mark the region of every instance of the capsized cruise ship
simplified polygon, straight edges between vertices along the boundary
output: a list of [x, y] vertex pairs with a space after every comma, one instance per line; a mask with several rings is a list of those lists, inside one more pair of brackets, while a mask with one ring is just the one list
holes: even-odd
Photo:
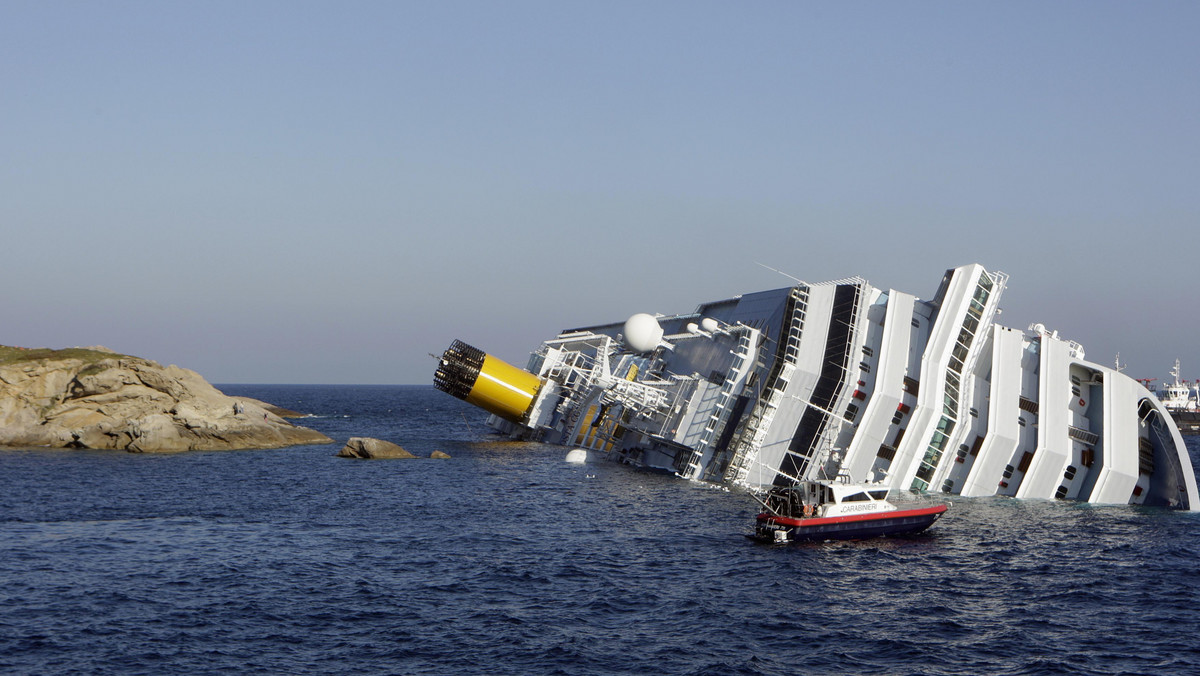
[[587, 449], [627, 463], [674, 472], [687, 479], [758, 489], [832, 477], [882, 482], [891, 488], [972, 496], [993, 495], [1200, 510], [1195, 475], [1182, 438], [1168, 411], [1148, 389], [1118, 371], [1085, 360], [1083, 347], [1036, 323], [1024, 332], [994, 323], [1008, 276], [974, 264], [948, 270], [931, 301], [892, 289], [879, 289], [858, 277], [758, 292], [701, 304], [693, 313], [664, 316], [637, 313], [624, 322], [567, 330], [540, 345], [523, 371], [458, 340], [440, 358], [434, 385], [490, 412], [492, 427], [513, 437]]

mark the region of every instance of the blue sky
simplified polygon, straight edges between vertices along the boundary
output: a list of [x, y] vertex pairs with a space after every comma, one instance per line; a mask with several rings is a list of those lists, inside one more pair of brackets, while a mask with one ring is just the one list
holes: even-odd
[[576, 2], [0, 2], [0, 281], [0, 344], [57, 347], [94, 344], [190, 368], [216, 383], [431, 383], [435, 354], [457, 337], [522, 366], [528, 352], [562, 328], [623, 319], [634, 312], [689, 312], [700, 302], [789, 284], [759, 262], [814, 282], [860, 274], [876, 285], [930, 297], [946, 268], [976, 262], [1011, 275], [1000, 323], [1022, 329], [1037, 321], [1084, 345], [1090, 359], [1108, 366], [1118, 350], [1131, 375], [1162, 378], [1178, 356], [1188, 378], [1200, 378], [1196, 254], [1200, 240], [1200, 4], [1185, 2], [836, 3]]

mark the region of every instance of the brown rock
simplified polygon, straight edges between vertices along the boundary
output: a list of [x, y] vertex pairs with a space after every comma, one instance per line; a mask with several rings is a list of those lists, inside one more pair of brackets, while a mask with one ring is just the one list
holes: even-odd
[[0, 446], [33, 446], [116, 449], [138, 452], [172, 452], [190, 450], [221, 450], [282, 447], [291, 445], [332, 443], [330, 438], [313, 430], [289, 424], [272, 411], [270, 405], [247, 398], [229, 398], [193, 371], [98, 349], [30, 350], [0, 346]]
[[435, 450], [431, 453], [430, 458], [439, 459], [447, 459], [451, 457], [450, 455], [439, 450]]
[[368, 459], [414, 458], [415, 456], [397, 444], [378, 439], [361, 437], [351, 437], [337, 455], [337, 457]]

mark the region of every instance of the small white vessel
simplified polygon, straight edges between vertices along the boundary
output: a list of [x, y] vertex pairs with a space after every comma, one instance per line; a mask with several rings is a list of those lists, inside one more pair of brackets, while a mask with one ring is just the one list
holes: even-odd
[[1177, 359], [1174, 366], [1169, 373], [1173, 380], [1169, 383], [1165, 383], [1156, 391], [1156, 395], [1166, 408], [1172, 412], [1191, 412], [1200, 411], [1200, 405], [1198, 405], [1198, 392], [1200, 392], [1200, 381], [1192, 385], [1181, 379], [1181, 362]]
[[751, 539], [765, 543], [844, 539], [863, 539], [882, 536], [911, 535], [925, 530], [939, 519], [947, 510], [947, 505], [940, 503], [901, 508], [888, 501], [889, 489], [881, 484], [860, 484], [843, 481], [811, 480], [788, 486], [771, 488], [762, 498], [757, 497], [764, 510], [756, 516], [756, 527]]
[[1174, 366], [1169, 373], [1172, 378], [1172, 382], [1165, 382], [1156, 390], [1156, 395], [1175, 421], [1181, 433], [1191, 435], [1200, 434], [1200, 380], [1190, 384], [1181, 378], [1181, 362], [1177, 359]]

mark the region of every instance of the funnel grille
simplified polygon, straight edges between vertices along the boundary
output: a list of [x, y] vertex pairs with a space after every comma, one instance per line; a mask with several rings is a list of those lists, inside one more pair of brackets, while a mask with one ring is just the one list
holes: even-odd
[[471, 392], [480, 373], [486, 354], [481, 350], [456, 339], [445, 351], [440, 360], [440, 364], [434, 376], [434, 385], [440, 390], [460, 399], [465, 399]]

